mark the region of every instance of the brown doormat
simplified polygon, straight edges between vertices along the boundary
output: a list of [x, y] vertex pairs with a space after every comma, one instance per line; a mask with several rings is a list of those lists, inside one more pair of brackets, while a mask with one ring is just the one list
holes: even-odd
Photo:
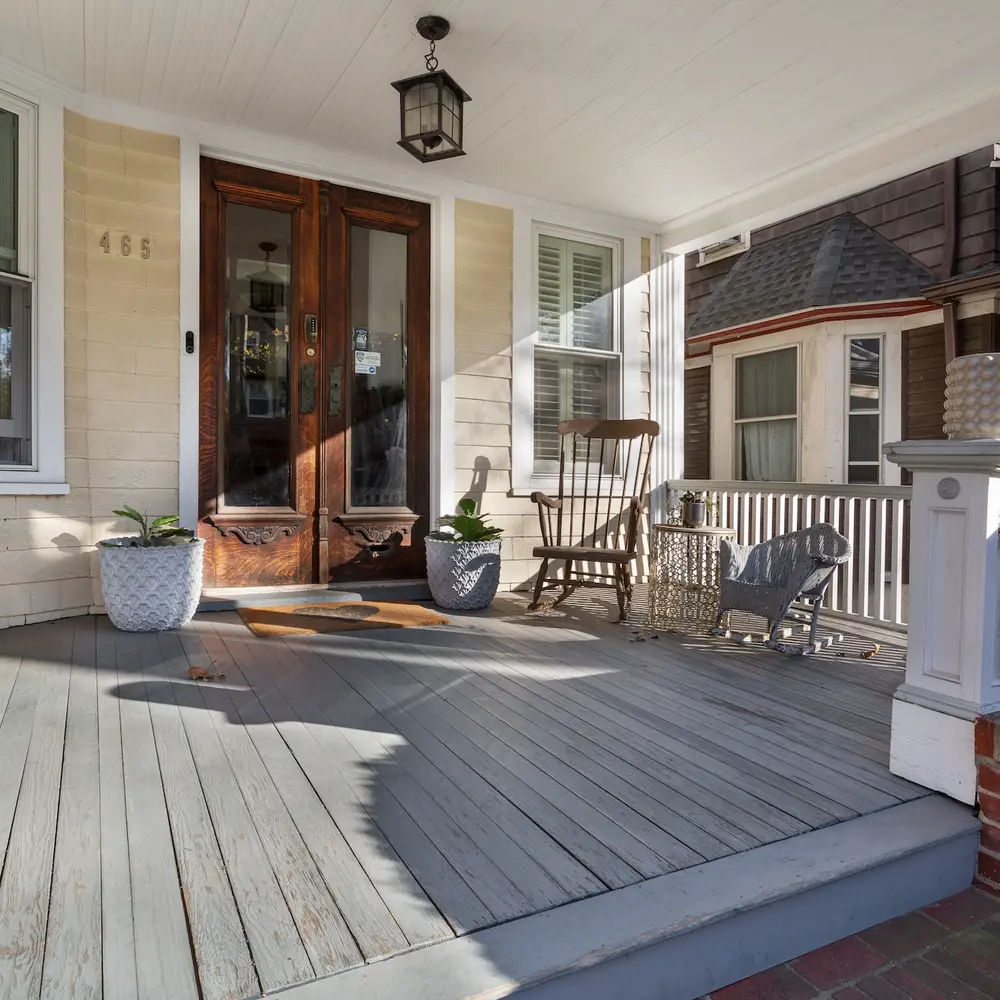
[[238, 613], [249, 629], [258, 637], [269, 637], [319, 634], [355, 630], [445, 625], [450, 624], [449, 620], [435, 611], [417, 604], [401, 603], [343, 601], [299, 605], [293, 604], [273, 606], [238, 608]]

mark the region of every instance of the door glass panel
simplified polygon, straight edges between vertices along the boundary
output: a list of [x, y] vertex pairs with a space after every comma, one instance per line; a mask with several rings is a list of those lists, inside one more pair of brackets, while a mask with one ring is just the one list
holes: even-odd
[[406, 507], [406, 342], [407, 236], [353, 225], [350, 237], [350, 310], [353, 345], [351, 387], [351, 505], [355, 507]]
[[288, 213], [229, 203], [226, 210], [226, 274], [224, 327], [226, 334], [224, 434], [222, 444], [223, 492], [226, 507], [290, 507], [290, 460], [292, 440], [289, 357], [292, 217]]

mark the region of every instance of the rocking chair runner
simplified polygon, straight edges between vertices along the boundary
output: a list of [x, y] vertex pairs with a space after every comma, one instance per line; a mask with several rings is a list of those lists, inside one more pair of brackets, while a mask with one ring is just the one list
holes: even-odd
[[[530, 495], [538, 510], [543, 544], [533, 550], [534, 557], [542, 559], [531, 608], [538, 607], [543, 590], [562, 589], [554, 604], [562, 602], [579, 587], [606, 586], [612, 582], [616, 588], [620, 623], [626, 619], [633, 598], [632, 564], [635, 560], [639, 528], [648, 481], [652, 440], [659, 434], [659, 425], [652, 420], [635, 419], [627, 420], [572, 420], [559, 423], [560, 448], [558, 496], [554, 499], [538, 491]], [[563, 563], [562, 576], [548, 576], [549, 564], [554, 561]], [[610, 572], [598, 571], [599, 566], [610, 566]]]

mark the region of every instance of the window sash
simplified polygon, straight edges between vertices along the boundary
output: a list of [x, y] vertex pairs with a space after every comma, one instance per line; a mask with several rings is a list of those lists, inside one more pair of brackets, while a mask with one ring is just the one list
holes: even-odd
[[[885, 342], [884, 335], [847, 336], [846, 343], [845, 414], [844, 449], [847, 484], [852, 482], [851, 472], [855, 468], [878, 468], [876, 484], [881, 483], [883, 462], [880, 456], [875, 459], [861, 459], [851, 458], [852, 450], [852, 429], [858, 422], [851, 419], [859, 417], [875, 418], [877, 422], [876, 439], [880, 449], [884, 430], [883, 423], [883, 404], [885, 388], [885, 368], [884, 364]], [[852, 355], [855, 344], [870, 343], [877, 342], [877, 378], [875, 406], [862, 406], [852, 405], [855, 386], [860, 384], [853, 381]]]
[[[34, 430], [36, 422], [34, 320], [35, 295], [34, 280], [35, 267], [36, 151], [37, 107], [0, 90], [0, 111], [16, 119], [13, 143], [3, 143], [9, 149], [12, 144], [15, 159], [12, 212], [8, 188], [6, 218], [0, 221], [0, 258], [0, 287], [10, 302], [12, 316], [5, 317], [11, 351], [9, 376], [11, 385], [8, 415], [6, 404], [0, 422], [0, 477], [6, 471], [22, 473], [38, 467]], [[0, 201], [5, 193], [0, 189]]]
[[[533, 305], [535, 324], [531, 349], [531, 454], [533, 475], [549, 476], [558, 472], [560, 443], [556, 427], [560, 420], [599, 415], [603, 420], [620, 417], [623, 369], [621, 342], [623, 299], [621, 276], [621, 241], [568, 230], [540, 226], [535, 228]], [[588, 396], [585, 380], [588, 363], [605, 372], [603, 392]], [[549, 366], [547, 376], [539, 367], [547, 361]], [[539, 393], [547, 391], [549, 398], [543, 401]], [[591, 298], [594, 291], [608, 290]]]

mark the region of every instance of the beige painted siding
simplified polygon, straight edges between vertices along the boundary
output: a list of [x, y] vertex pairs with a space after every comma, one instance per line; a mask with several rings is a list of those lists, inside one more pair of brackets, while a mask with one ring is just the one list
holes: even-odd
[[[541, 542], [536, 509], [527, 496], [511, 496], [512, 360], [513, 336], [512, 286], [513, 272], [513, 213], [508, 209], [459, 199], [456, 203], [456, 325], [455, 344], [457, 412], [456, 441], [456, 500], [474, 495], [496, 524], [504, 528], [502, 586], [512, 589], [529, 585], [538, 569], [538, 561], [532, 557], [532, 549]], [[641, 317], [642, 413], [649, 414], [649, 309], [648, 280], [650, 241], [642, 240], [643, 286]]]
[[[153, 513], [176, 512], [178, 501], [179, 142], [176, 138], [100, 122], [67, 112], [65, 118], [65, 365], [67, 478], [72, 491], [62, 497], [0, 496], [0, 627], [88, 612], [101, 603], [93, 543], [126, 527], [110, 513], [124, 502]], [[140, 240], [150, 238], [151, 256], [143, 261]], [[123, 256], [121, 236], [131, 238], [131, 254]], [[109, 233], [109, 253], [99, 245], [104, 231]]]

